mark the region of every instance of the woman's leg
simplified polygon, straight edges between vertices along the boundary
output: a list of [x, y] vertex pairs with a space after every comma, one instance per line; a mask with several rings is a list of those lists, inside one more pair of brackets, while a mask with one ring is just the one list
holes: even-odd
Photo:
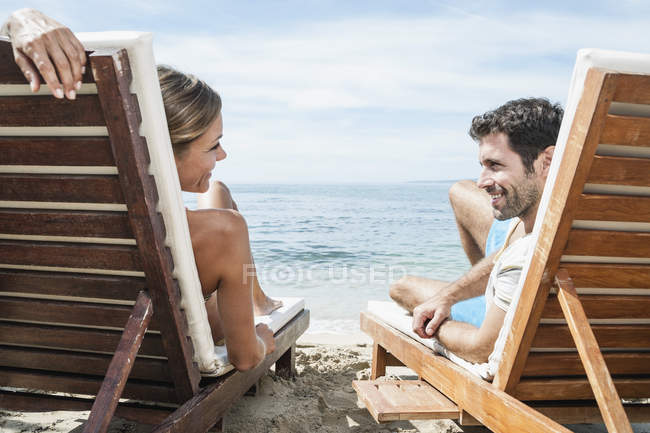
[[238, 210], [236, 203], [235, 203], [227, 186], [223, 182], [217, 181], [210, 182], [209, 190], [205, 193], [198, 195], [197, 204], [198, 209], [229, 209]]
[[[198, 209], [230, 209], [238, 211], [238, 208], [227, 186], [223, 182], [217, 181], [212, 182], [208, 191], [198, 197]], [[252, 278], [253, 290], [253, 303], [255, 311], [255, 315], [264, 315], [268, 314], [282, 306], [282, 302], [268, 297], [263, 291], [259, 283], [258, 277], [254, 274]], [[251, 262], [254, 267], [254, 261], [251, 255]]]
[[218, 310], [216, 293], [214, 293], [206, 300], [205, 304], [206, 310], [208, 314], [208, 319], [212, 333], [212, 337], [215, 344], [220, 344], [220, 340], [224, 339], [224, 333], [223, 328], [221, 324], [220, 316]]

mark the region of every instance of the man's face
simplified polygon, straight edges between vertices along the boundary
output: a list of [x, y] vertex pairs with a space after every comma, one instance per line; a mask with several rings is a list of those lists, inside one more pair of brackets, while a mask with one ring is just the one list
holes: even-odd
[[535, 161], [533, 173], [527, 173], [520, 156], [509, 147], [507, 134], [501, 133], [494, 133], [483, 137], [479, 143], [479, 158], [482, 168], [481, 174], [477, 183], [479, 188], [484, 189], [490, 196], [494, 215], [497, 220], [505, 220], [517, 216], [523, 220], [527, 218], [535, 217], [544, 181], [538, 173], [537, 167], [539, 161]]

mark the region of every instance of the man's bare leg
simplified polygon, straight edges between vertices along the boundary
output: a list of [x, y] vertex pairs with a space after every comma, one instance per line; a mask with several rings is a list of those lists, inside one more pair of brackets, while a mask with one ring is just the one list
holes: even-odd
[[390, 285], [389, 295], [396, 303], [412, 313], [414, 308], [419, 305], [428, 300], [433, 296], [440, 292], [440, 289], [448, 285], [449, 282], [439, 280], [435, 280], [422, 277], [407, 275]]
[[[205, 193], [198, 196], [198, 209], [232, 209], [238, 211], [238, 207], [233, 199], [229, 190], [225, 184], [219, 181], [211, 182], [209, 190]], [[266, 315], [282, 306], [282, 302], [269, 297], [263, 292], [256, 274], [253, 278], [253, 302], [255, 315]], [[251, 256], [251, 262], [254, 266], [254, 261]]]
[[[450, 202], [454, 211], [462, 246], [472, 266], [485, 257], [485, 247], [488, 234], [493, 221], [493, 214], [489, 202], [489, 195], [477, 187], [475, 182], [468, 180], [463, 180], [453, 184], [449, 191]], [[392, 299], [401, 306], [411, 312], [417, 306], [441, 293], [441, 289], [449, 285], [449, 282], [421, 277], [407, 275], [391, 285], [389, 293]]]
[[472, 266], [482, 259], [485, 255], [485, 247], [488, 234], [494, 218], [487, 193], [477, 187], [475, 182], [470, 180], [463, 180], [453, 184], [449, 191], [449, 199], [454, 212], [462, 245], [469, 260]]

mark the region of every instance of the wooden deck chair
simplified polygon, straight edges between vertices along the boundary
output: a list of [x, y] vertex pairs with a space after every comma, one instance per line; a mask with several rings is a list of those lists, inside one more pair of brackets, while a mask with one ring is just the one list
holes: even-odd
[[[428, 406], [408, 392], [402, 382], [372, 380], [353, 384], [377, 420], [439, 417], [457, 419], [463, 424], [480, 423], [497, 432], [554, 432], [569, 431], [560, 424], [604, 423], [609, 431], [631, 431], [630, 422], [650, 421], [650, 405], [637, 400], [650, 398], [650, 56], [593, 50], [580, 51], [554, 158], [532, 235], [536, 237], [536, 245], [523, 270], [520, 293], [516, 296], [495, 346], [495, 353], [501, 346], [500, 361], [493, 365], [463, 367], [408, 336], [411, 318], [393, 319], [376, 312], [361, 313], [361, 328], [375, 340], [371, 380], [386, 374], [386, 366], [402, 363], [414, 370], [423, 381], [409, 384], [421, 396], [428, 396]], [[493, 375], [492, 383], [479, 376], [485, 373]]]
[[76, 101], [55, 100], [46, 88], [32, 95], [13, 59], [8, 39], [0, 40], [0, 408], [19, 411], [92, 410], [84, 431], [105, 431], [114, 413], [125, 419], [157, 425], [154, 431], [200, 432], [219, 427], [227, 408], [250, 388], [275, 363], [277, 373], [287, 375], [293, 372], [295, 341], [308, 327], [309, 313], [301, 300], [287, 299], [281, 311], [263, 319], [275, 327], [276, 350], [257, 367], [245, 373], [231, 371], [224, 348], [215, 348], [208, 324], [172, 154], [154, 61], [150, 33], [80, 34], [89, 52], [89, 67]]

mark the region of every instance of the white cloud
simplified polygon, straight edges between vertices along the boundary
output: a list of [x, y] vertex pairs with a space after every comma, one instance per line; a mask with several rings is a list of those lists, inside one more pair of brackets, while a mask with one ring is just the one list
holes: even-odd
[[[590, 46], [643, 51], [647, 46], [646, 21], [530, 13], [487, 18], [470, 14], [422, 18], [371, 18], [305, 23], [278, 31], [261, 30], [224, 36], [164, 36], [157, 38], [157, 56], [209, 81], [224, 96], [226, 117], [226, 142], [231, 144], [231, 164], [225, 164], [222, 170], [236, 182], [253, 179], [323, 181], [334, 171], [341, 180], [417, 179], [472, 176], [476, 169], [475, 149], [465, 133], [472, 115], [519, 96], [547, 96], [554, 100], [564, 100], [568, 88], [573, 59], [579, 47]], [[450, 122], [440, 122], [437, 117], [457, 113]]]
[[[439, 102], [458, 100], [463, 103], [445, 107], [444, 111], [469, 109], [464, 100], [468, 95], [530, 94], [533, 90], [559, 98], [565, 94], [569, 75], [566, 66], [548, 57], [558, 55], [572, 57], [580, 46], [601, 46], [642, 50], [646, 48], [645, 20], [614, 23], [606, 19], [577, 18], [539, 14], [503, 17], [499, 20], [470, 16], [410, 19], [362, 19], [307, 24], [289, 29], [281, 34], [260, 32], [220, 37], [163, 37], [156, 48], [160, 58], [182, 60], [183, 66], [198, 72], [225, 92], [231, 85], [237, 87], [237, 100], [264, 100], [289, 106], [309, 95], [315, 96], [309, 104], [295, 104], [305, 108], [318, 108], [321, 99], [324, 108], [332, 108], [338, 99], [341, 107], [382, 107], [436, 109]], [[557, 86], [558, 78], [564, 82], [564, 87]], [[322, 99], [324, 88], [328, 95]]]
[[[576, 49], [590, 47], [646, 51], [650, 41], [644, 14], [633, 14], [640, 1], [623, 0], [617, 10], [624, 8], [625, 15], [568, 15], [557, 12], [520, 11], [503, 1], [496, 13], [481, 14], [482, 2], [443, 2], [444, 16], [371, 16], [372, 10], [364, 17], [319, 21], [298, 19], [274, 25], [246, 26], [240, 30], [221, 34], [218, 20], [213, 29], [174, 21], [177, 29], [156, 29], [155, 48], [157, 59], [204, 78], [222, 94], [224, 101], [225, 133], [224, 144], [231, 154], [219, 169], [230, 181], [323, 181], [336, 172], [338, 180], [392, 180], [461, 177], [472, 175], [476, 169], [475, 148], [465, 133], [472, 116], [510, 99], [525, 96], [546, 96], [563, 102], [567, 92]], [[129, 5], [128, 16], [149, 16], [153, 23], [158, 17], [170, 23], [179, 4], [161, 1]], [[58, 18], [67, 24], [66, 14], [78, 15], [70, 5], [56, 12]], [[38, 8], [55, 11], [53, 0], [40, 0]], [[200, 10], [196, 3], [185, 6]]]
[[348, 92], [336, 89], [328, 88], [311, 88], [306, 90], [297, 92], [293, 98], [289, 101], [288, 108], [299, 109], [316, 109], [339, 108], [357, 108], [367, 106], [366, 102], [352, 95]]

